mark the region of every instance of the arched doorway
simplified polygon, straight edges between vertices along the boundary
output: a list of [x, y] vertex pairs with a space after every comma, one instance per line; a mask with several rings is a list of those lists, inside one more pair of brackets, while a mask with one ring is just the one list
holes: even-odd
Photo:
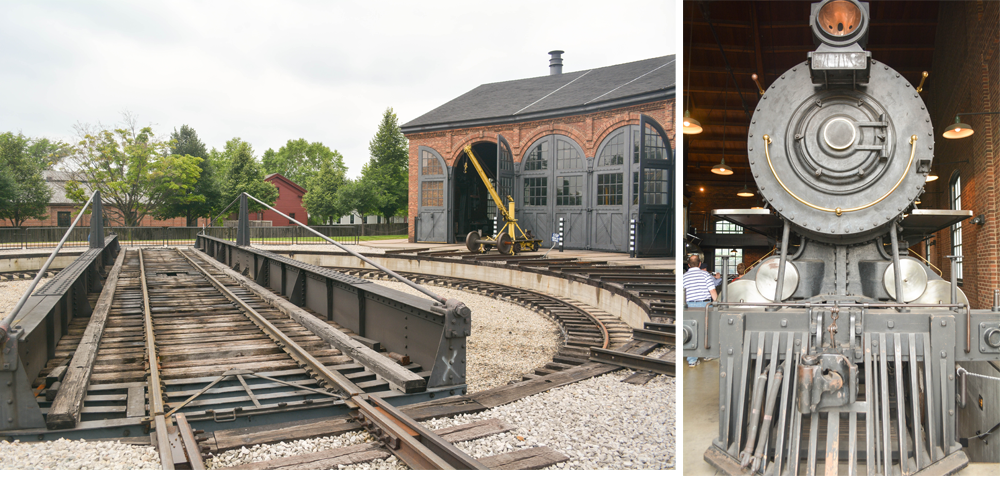
[[[454, 209], [451, 223], [455, 240], [463, 243], [467, 234], [472, 231], [479, 231], [484, 235], [493, 235], [496, 207], [484, 183], [466, 154], [463, 150], [457, 158], [451, 183], [451, 192]], [[497, 144], [490, 142], [479, 142], [472, 145], [472, 151], [490, 182], [496, 185], [497, 173]]]

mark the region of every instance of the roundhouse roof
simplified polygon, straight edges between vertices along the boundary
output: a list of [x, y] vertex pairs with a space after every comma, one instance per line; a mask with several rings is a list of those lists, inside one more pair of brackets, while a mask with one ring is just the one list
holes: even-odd
[[673, 98], [675, 89], [675, 55], [656, 58], [568, 73], [486, 84], [480, 86], [401, 126], [404, 134], [526, 121], [594, 112], [650, 101]]

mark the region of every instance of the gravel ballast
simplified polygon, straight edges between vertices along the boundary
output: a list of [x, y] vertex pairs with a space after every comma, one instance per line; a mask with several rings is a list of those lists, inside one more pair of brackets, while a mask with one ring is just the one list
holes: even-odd
[[[467, 382], [470, 393], [505, 385], [512, 380], [519, 381], [523, 376], [551, 361], [562, 339], [559, 325], [545, 316], [515, 304], [478, 294], [439, 287], [426, 286], [439, 296], [461, 300], [472, 312], [472, 334], [467, 340]], [[378, 280], [377, 284], [407, 293], [427, 298], [425, 294], [421, 293], [401, 282]]]
[[[30, 286], [33, 279], [21, 280], [4, 282], [0, 282], [0, 319], [4, 319], [14, 307], [23, 294]], [[35, 290], [39, 289], [51, 279], [49, 278], [42, 278]]]
[[547, 446], [568, 456], [570, 460], [546, 469], [668, 469], [675, 463], [675, 379], [660, 375], [644, 385], [634, 385], [621, 382], [633, 371], [622, 370], [549, 391], [479, 413], [426, 421], [425, 426], [435, 429], [495, 418], [515, 427], [511, 432], [457, 444], [459, 448], [477, 458], [489, 456], [535, 446]]

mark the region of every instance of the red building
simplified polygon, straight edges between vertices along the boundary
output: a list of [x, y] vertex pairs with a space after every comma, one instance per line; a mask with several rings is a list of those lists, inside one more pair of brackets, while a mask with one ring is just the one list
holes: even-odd
[[[304, 224], [308, 224], [306, 211], [302, 205], [302, 199], [307, 191], [301, 187], [280, 174], [275, 173], [267, 176], [265, 180], [276, 186], [279, 192], [278, 198], [273, 205], [277, 210]], [[281, 217], [273, 211], [268, 210], [261, 213], [253, 213], [249, 215], [249, 220], [258, 220], [271, 221], [273, 226], [289, 226], [293, 224], [288, 219]]]

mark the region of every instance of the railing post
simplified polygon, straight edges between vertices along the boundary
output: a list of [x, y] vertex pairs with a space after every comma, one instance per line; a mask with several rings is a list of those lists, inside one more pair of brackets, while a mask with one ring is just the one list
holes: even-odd
[[93, 195], [92, 210], [92, 214], [90, 222], [90, 233], [88, 237], [90, 248], [104, 248], [103, 211], [100, 190], [95, 190]]
[[239, 196], [240, 204], [236, 243], [239, 246], [250, 246], [250, 232], [249, 221], [248, 202], [247, 195], [243, 193]]

